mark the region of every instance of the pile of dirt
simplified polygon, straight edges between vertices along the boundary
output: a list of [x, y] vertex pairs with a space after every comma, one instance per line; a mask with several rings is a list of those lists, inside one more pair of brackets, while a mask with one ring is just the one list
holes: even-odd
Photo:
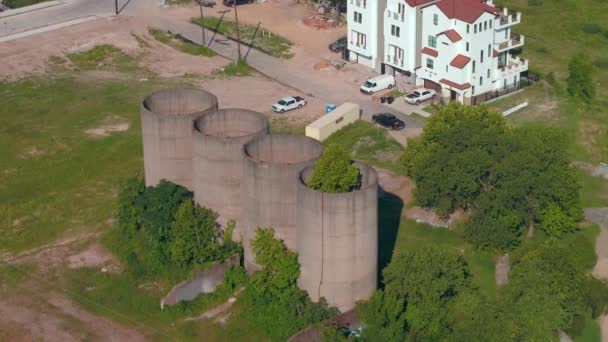
[[417, 222], [424, 223], [428, 224], [434, 227], [438, 227], [449, 228], [464, 218], [464, 212], [461, 210], [457, 210], [449, 215], [448, 219], [441, 218], [434, 212], [429, 208], [415, 207], [407, 209], [405, 213], [407, 217]]

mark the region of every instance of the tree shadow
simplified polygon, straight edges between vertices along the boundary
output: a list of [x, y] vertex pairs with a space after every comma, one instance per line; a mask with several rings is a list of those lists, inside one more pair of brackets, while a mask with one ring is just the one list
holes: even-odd
[[390, 263], [393, 253], [401, 219], [401, 215], [404, 204], [401, 198], [390, 192], [386, 192], [383, 188], [379, 186], [378, 213], [378, 287], [382, 289], [382, 270]]

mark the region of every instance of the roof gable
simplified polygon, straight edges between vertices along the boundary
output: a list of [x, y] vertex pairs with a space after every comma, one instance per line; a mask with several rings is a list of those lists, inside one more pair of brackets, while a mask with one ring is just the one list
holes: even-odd
[[435, 0], [406, 0], [406, 1], [410, 7], [413, 7], [421, 5], [434, 1]]
[[453, 29], [452, 29], [445, 31], [438, 34], [438, 36], [441, 35], [445, 34], [450, 40], [453, 43], [460, 41], [462, 39], [461, 35], [457, 33], [458, 32]]
[[468, 57], [463, 55], [459, 54], [450, 62], [450, 65], [458, 68], [460, 69], [464, 68], [470, 61], [472, 59]]
[[431, 55], [429, 56], [437, 57], [438, 55], [438, 51], [435, 50], [428, 47], [425, 47], [420, 51], [424, 54]]

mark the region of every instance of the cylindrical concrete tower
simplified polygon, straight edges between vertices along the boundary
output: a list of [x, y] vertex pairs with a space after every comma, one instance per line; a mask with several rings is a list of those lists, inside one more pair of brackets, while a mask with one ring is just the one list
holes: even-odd
[[158, 91], [145, 98], [141, 104], [141, 115], [143, 139], [145, 178], [146, 186], [155, 186], [162, 178], [193, 190], [192, 177], [192, 125], [194, 120], [205, 112], [218, 109], [218, 100], [214, 95], [205, 91], [196, 89], [179, 88]]
[[[240, 221], [241, 203], [240, 185], [243, 171], [243, 162], [245, 158], [243, 152], [243, 146], [254, 138], [268, 134], [269, 130], [269, 124], [267, 119], [263, 114], [245, 109], [223, 109], [203, 115], [194, 122], [192, 135], [194, 155], [194, 198], [196, 203], [214, 210], [220, 215], [219, 222], [224, 223], [231, 219]], [[233, 235], [234, 239], [238, 240], [241, 234], [235, 231]], [[237, 229], [240, 229], [240, 222], [237, 222]]]
[[296, 213], [297, 181], [299, 172], [305, 167], [312, 164], [322, 154], [323, 148], [318, 141], [305, 136], [291, 135], [266, 135], [250, 142], [244, 146], [245, 159], [243, 177], [241, 184], [242, 211], [241, 220], [242, 226], [245, 230], [244, 235], [245, 264], [249, 273], [257, 270], [254, 257], [249, 242], [255, 238], [255, 232], [258, 227], [272, 227], [275, 231], [275, 237], [284, 241], [285, 245], [292, 250], [296, 250]]
[[324, 193], [308, 188], [307, 183], [314, 166], [307, 167], [300, 174], [298, 185], [297, 236], [297, 249], [301, 266], [301, 274], [297, 284], [308, 293], [313, 301], [318, 301], [320, 297], [325, 297], [330, 305], [336, 306], [343, 312], [354, 308], [356, 301], [369, 298], [377, 288], [378, 236], [377, 208], [378, 202], [378, 179], [374, 169], [364, 164], [356, 163], [362, 177], [360, 189], [351, 192], [339, 193]]

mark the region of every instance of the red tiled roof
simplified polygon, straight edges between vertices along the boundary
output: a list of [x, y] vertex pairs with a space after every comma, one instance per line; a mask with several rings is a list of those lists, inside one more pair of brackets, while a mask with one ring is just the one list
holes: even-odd
[[487, 12], [495, 14], [499, 11], [494, 7], [481, 2], [481, 0], [442, 0], [435, 4], [448, 18], [461, 20], [470, 23], [472, 23], [480, 17], [483, 13]]
[[472, 59], [468, 57], [460, 54], [459, 54], [451, 61], [450, 65], [456, 67], [460, 69], [464, 68], [469, 62]]
[[434, 0], [406, 0], [406, 1], [410, 7], [414, 7], [420, 5], [433, 1]]
[[438, 34], [439, 35], [444, 34], [454, 43], [459, 41], [463, 38], [453, 29], [449, 29], [451, 30], [448, 30]]
[[424, 47], [421, 51], [422, 53], [433, 56], [433, 57], [437, 57], [438, 55], [438, 51], [432, 49], [427, 47]]
[[441, 79], [439, 82], [447, 85], [460, 90], [464, 90], [470, 88], [471, 86], [469, 83], [461, 84], [456, 83], [446, 79]]
[[498, 57], [499, 56], [499, 52], [497, 50], [493, 50], [493, 57]]

